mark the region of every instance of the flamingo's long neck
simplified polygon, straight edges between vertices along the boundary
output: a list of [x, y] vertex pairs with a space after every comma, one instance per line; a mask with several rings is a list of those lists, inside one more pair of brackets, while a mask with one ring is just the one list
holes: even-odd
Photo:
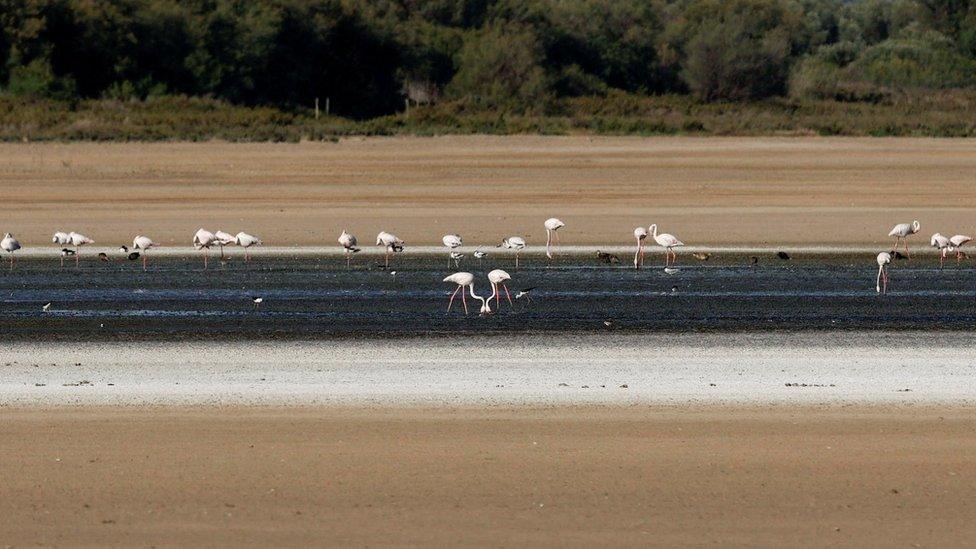
[[882, 272], [883, 274], [884, 265], [879, 265], [879, 269], [877, 277], [876, 285], [876, 289], [880, 294], [881, 288], [881, 283], [880, 285], [881, 280]]
[[481, 301], [484, 308], [490, 311], [490, 309], [487, 305], [486, 299], [483, 297], [475, 294], [474, 287], [474, 282], [468, 285], [469, 292], [472, 298], [476, 299]]

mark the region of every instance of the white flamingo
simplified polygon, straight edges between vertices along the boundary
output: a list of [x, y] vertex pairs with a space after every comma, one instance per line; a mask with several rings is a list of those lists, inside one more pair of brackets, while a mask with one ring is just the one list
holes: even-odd
[[[56, 244], [61, 248], [70, 244], [71, 240], [69, 234], [65, 232], [58, 231], [54, 233], [52, 238], [52, 242]], [[60, 254], [60, 264], [63, 269], [64, 263], [64, 254]]]
[[343, 247], [347, 265], [349, 268], [351, 255], [353, 253], [357, 253], [361, 250], [357, 246], [358, 242], [357, 238], [343, 229], [338, 239], [338, 243]]
[[138, 235], [133, 240], [133, 249], [138, 250], [142, 250], [142, 260], [144, 272], [147, 270], [148, 251], [152, 248], [160, 247], [160, 246], [148, 237], [142, 235]]
[[0, 240], [0, 249], [11, 254], [10, 256], [10, 269], [12, 269], [14, 264], [14, 259], [13, 252], [21, 249], [21, 245], [17, 239], [13, 237], [10, 233], [6, 233], [2, 240]]
[[499, 246], [503, 248], [515, 250], [515, 267], [518, 268], [519, 264], [520, 251], [526, 247], [526, 242], [521, 236], [512, 236], [511, 237], [505, 238]]
[[492, 288], [492, 295], [488, 298], [487, 302], [490, 306], [491, 299], [495, 299], [497, 304], [496, 306], [497, 310], [500, 310], [500, 293], [498, 290], [499, 286], [504, 289], [510, 306], [514, 306], [506, 282], [511, 280], [511, 276], [505, 271], [500, 269], [491, 270], [487, 275]]
[[380, 245], [385, 246], [385, 266], [389, 269], [389, 262], [390, 254], [399, 252], [403, 250], [404, 242], [396, 236], [391, 233], [382, 230], [377, 236], [376, 245]]
[[648, 235], [647, 230], [643, 227], [638, 227], [634, 229], [633, 234], [637, 241], [637, 249], [634, 258], [634, 263], [635, 269], [639, 269], [643, 265], [644, 257], [644, 241]]
[[194, 234], [192, 243], [196, 250], [206, 250], [204, 253], [205, 270], [208, 266], [209, 252], [211, 247], [217, 242], [216, 235], [202, 228]]
[[442, 241], [445, 247], [447, 247], [451, 252], [449, 255], [448, 265], [450, 269], [451, 261], [453, 258], [453, 250], [462, 246], [462, 237], [457, 234], [450, 234], [442, 237]]
[[963, 253], [959, 249], [964, 245], [972, 240], [972, 238], [968, 236], [964, 235], [955, 235], [950, 238], [950, 246], [948, 249], [949, 252], [956, 252], [957, 266], [962, 258]]
[[562, 221], [556, 218], [549, 218], [543, 223], [546, 229], [547, 235], [546, 254], [548, 259], [552, 260], [553, 256], [551, 250], [551, 246], [554, 244], [558, 244], [558, 235], [557, 231], [566, 225]]
[[877, 261], [879, 268], [876, 284], [876, 291], [879, 293], [886, 294], [888, 282], [887, 265], [890, 264], [892, 257], [890, 253], [886, 252], [878, 253]]
[[220, 259], [223, 260], [224, 258], [224, 246], [230, 246], [236, 244], [236, 237], [224, 231], [219, 230], [214, 233], [215, 238], [220, 250]]
[[938, 250], [939, 250], [940, 262], [940, 268], [944, 266], [947, 250], [951, 245], [950, 239], [938, 233], [933, 234], [930, 240], [930, 245]]
[[657, 224], [652, 224], [649, 230], [657, 244], [665, 248], [666, 256], [666, 260], [665, 267], [669, 267], [676, 259], [676, 254], [673, 250], [674, 247], [684, 246], [684, 243], [679, 240], [673, 235], [666, 233], [657, 234]]
[[475, 294], [474, 289], [474, 275], [468, 272], [458, 272], [448, 276], [443, 279], [444, 282], [451, 282], [457, 284], [457, 287], [451, 296], [447, 310], [450, 311], [454, 299], [459, 292], [461, 293], [465, 314], [468, 313], [465, 296], [464, 292], [465, 288], [469, 289], [471, 296], [476, 299], [482, 302], [480, 313], [491, 313], [490, 309], [484, 297]]
[[258, 237], [244, 232], [239, 232], [235, 237], [235, 243], [245, 249], [245, 254], [244, 261], [250, 261], [249, 248], [253, 246], [258, 246], [263, 244], [262, 240]]
[[899, 242], [903, 239], [905, 239], [905, 245], [906, 257], [910, 260], [910, 255], [907, 241], [907, 237], [920, 231], [920, 225], [919, 221], [915, 220], [911, 223], [902, 223], [895, 225], [888, 235], [891, 236], [896, 237], [895, 250], [897, 250]]
[[94, 240], [82, 234], [71, 231], [68, 235], [70, 243], [71, 245], [75, 246], [76, 268], [79, 264], [80, 258], [79, 246], [96, 243]]

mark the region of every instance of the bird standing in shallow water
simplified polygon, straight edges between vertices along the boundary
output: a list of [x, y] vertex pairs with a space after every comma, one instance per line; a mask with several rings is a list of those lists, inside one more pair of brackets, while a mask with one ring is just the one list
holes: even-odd
[[519, 264], [520, 251], [526, 247], [526, 242], [522, 237], [516, 236], [510, 236], [512, 237], [505, 238], [499, 246], [508, 249], [515, 249], [515, 267], [518, 268]]
[[504, 288], [510, 306], [513, 306], [512, 298], [507, 287], [506, 282], [511, 280], [511, 276], [506, 271], [499, 269], [491, 270], [487, 275], [492, 288], [492, 295], [488, 298], [487, 302], [490, 306], [492, 299], [495, 299], [497, 304], [496, 308], [500, 311], [500, 296], [499, 287]]
[[450, 268], [451, 264], [454, 254], [454, 250], [462, 246], [462, 239], [460, 235], [456, 234], [451, 234], [442, 236], [442, 241], [445, 247], [449, 248], [449, 254], [448, 267]]
[[915, 220], [911, 223], [902, 223], [895, 225], [888, 235], [896, 238], [895, 249], [897, 250], [899, 242], [903, 239], [905, 240], [905, 253], [908, 259], [910, 259], [910, 253], [908, 248], [907, 237], [918, 232], [920, 229], [920, 225], [919, 221]]
[[940, 262], [940, 269], [944, 266], [947, 250], [951, 244], [950, 240], [939, 232], [933, 234], [930, 240], [930, 245], [938, 250], [939, 250]]
[[[142, 250], [143, 266], [144, 271], [147, 271], [148, 250], [152, 248], [158, 247], [158, 244], [151, 240], [149, 237], [138, 235], [133, 240], [133, 249], [138, 250]], [[136, 258], [140, 257], [137, 253]]]
[[204, 253], [204, 261], [205, 269], [209, 268], [208, 267], [209, 253], [211, 246], [216, 243], [216, 235], [202, 228], [194, 234], [192, 242], [193, 245], [196, 250], [206, 250]]
[[545, 221], [544, 225], [546, 229], [547, 234], [546, 255], [549, 260], [553, 260], [553, 254], [551, 250], [553, 244], [558, 244], [558, 230], [566, 225], [560, 220], [556, 218], [550, 218]]
[[959, 248], [972, 240], [971, 237], [964, 235], [955, 235], [950, 238], [950, 246], [948, 252], [956, 252], [957, 266], [965, 254], [959, 249]]
[[462, 297], [462, 301], [465, 313], [466, 315], [468, 312], [464, 290], [468, 289], [472, 297], [482, 302], [480, 313], [490, 313], [491, 311], [485, 298], [474, 293], [474, 275], [467, 272], [458, 272], [448, 276], [443, 279], [444, 282], [451, 282], [457, 284], [457, 287], [449, 299], [448, 312], [449, 312], [456, 296], [460, 292]]
[[[62, 247], [70, 244], [71, 240], [69, 234], [64, 232], [59, 231], [54, 233], [52, 238], [52, 242]], [[61, 254], [60, 261], [60, 265], [63, 269], [64, 263], [64, 254]]]
[[244, 262], [250, 261], [249, 248], [253, 246], [259, 246], [263, 244], [262, 240], [258, 237], [244, 232], [239, 232], [235, 237], [235, 241], [237, 245], [242, 247], [245, 251]]
[[879, 268], [876, 284], [876, 291], [882, 294], [886, 294], [888, 280], [887, 267], [890, 263], [892, 258], [891, 254], [887, 252], [878, 253], [877, 261]]
[[643, 227], [638, 227], [634, 229], [633, 234], [637, 241], [637, 250], [634, 257], [634, 263], [635, 269], [639, 269], [643, 265], [644, 259], [644, 241], [648, 235], [647, 230]]
[[360, 248], [357, 247], [358, 241], [356, 237], [343, 229], [338, 239], [338, 243], [342, 246], [346, 259], [347, 267], [351, 266], [350, 265], [351, 254], [360, 252]]
[[658, 234], [656, 224], [652, 224], [649, 230], [657, 244], [665, 248], [666, 258], [665, 267], [670, 267], [676, 259], [676, 254], [673, 250], [674, 247], [684, 246], [684, 243], [671, 234], [665, 233]]
[[70, 244], [75, 246], [76, 267], [79, 266], [80, 259], [79, 246], [96, 243], [93, 239], [79, 233], [71, 232], [68, 235]]
[[10, 263], [10, 269], [12, 270], [14, 263], [14, 259], [13, 252], [21, 249], [21, 245], [10, 233], [6, 233], [2, 240], [0, 240], [0, 248], [9, 253]]
[[376, 245], [382, 245], [386, 247], [385, 260], [385, 268], [389, 268], [390, 255], [403, 251], [404, 242], [396, 236], [391, 233], [382, 230], [377, 236]]

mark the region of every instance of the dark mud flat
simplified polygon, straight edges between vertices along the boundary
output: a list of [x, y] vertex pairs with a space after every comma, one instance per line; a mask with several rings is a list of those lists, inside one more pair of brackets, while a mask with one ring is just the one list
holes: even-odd
[[[911, 329], [970, 329], [976, 325], [976, 271], [967, 264], [940, 269], [931, 256], [896, 262], [891, 268], [891, 284], [885, 297], [875, 293], [876, 266], [873, 256], [861, 254], [807, 255], [783, 261], [767, 253], [753, 266], [750, 254], [713, 255], [708, 261], [697, 261], [684, 254], [677, 273], [669, 274], [649, 256], [647, 268], [638, 272], [626, 265], [604, 265], [589, 257], [562, 257], [549, 268], [541, 258], [531, 257], [517, 270], [509, 259], [461, 264], [461, 269], [477, 274], [476, 294], [487, 295], [490, 291], [485, 274], [494, 267], [506, 268], [513, 277], [511, 292], [531, 287], [532, 302], [520, 298], [512, 308], [504, 299], [499, 313], [479, 318], [477, 301], [467, 297], [470, 314], [465, 316], [459, 299], [449, 314], [446, 303], [454, 286], [440, 281], [449, 273], [444, 256], [400, 256], [394, 263], [395, 274], [378, 266], [374, 258], [359, 257], [350, 269], [337, 257], [258, 259], [249, 263], [213, 261], [206, 271], [198, 258], [154, 259], [146, 273], [134, 262], [102, 262], [92, 259], [61, 269], [56, 259], [31, 259], [18, 262], [12, 271], [0, 270], [0, 328], [8, 339], [113, 340], [243, 338], [253, 339], [364, 338], [476, 333], [551, 333], [615, 331], [632, 332]], [[250, 300], [257, 295], [265, 299], [258, 309]]]

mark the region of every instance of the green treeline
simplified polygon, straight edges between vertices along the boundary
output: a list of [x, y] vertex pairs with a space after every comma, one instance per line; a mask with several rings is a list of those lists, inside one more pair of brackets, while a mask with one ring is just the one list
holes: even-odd
[[298, 112], [310, 109], [315, 98], [328, 99], [332, 115], [362, 120], [403, 112], [405, 97], [417, 104], [451, 105], [451, 112], [499, 112], [520, 116], [565, 116], [581, 106], [591, 113], [595, 97], [616, 104], [635, 98], [680, 96], [699, 104], [776, 100], [881, 104], [915, 96], [976, 88], [976, 0], [262, 0], [0, 0], [0, 94], [9, 106], [40, 100], [77, 104], [90, 100], [142, 100], [173, 96], [198, 97], [227, 104]]

